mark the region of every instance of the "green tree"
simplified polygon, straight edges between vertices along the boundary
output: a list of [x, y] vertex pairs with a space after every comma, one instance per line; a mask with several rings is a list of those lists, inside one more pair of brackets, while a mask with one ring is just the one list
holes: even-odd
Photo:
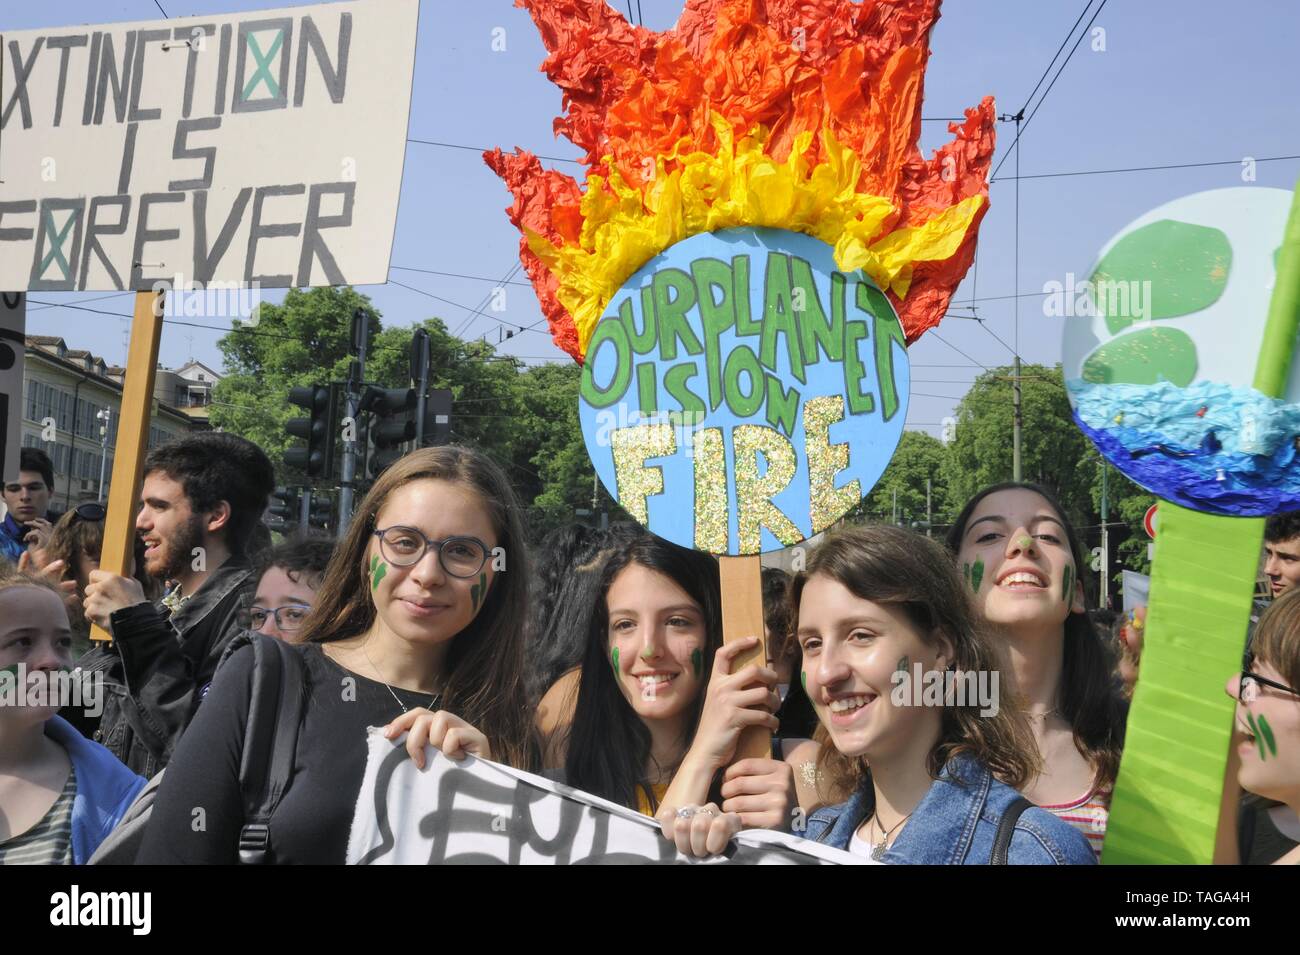
[[223, 356], [225, 378], [213, 390], [212, 426], [235, 433], [257, 443], [270, 457], [282, 482], [288, 478], [283, 463], [283, 451], [295, 441], [283, 431], [286, 420], [305, 415], [305, 411], [288, 403], [288, 392], [292, 387], [345, 379], [350, 359], [352, 316], [357, 309], [364, 311], [372, 335], [380, 329], [380, 316], [367, 297], [348, 287], [321, 287], [308, 290], [290, 289], [281, 305], [261, 304], [253, 322], [234, 322], [234, 329], [217, 342]]
[[[1091, 496], [1095, 467], [1082, 466], [1097, 454], [1073, 421], [1059, 363], [1053, 368], [1025, 363], [1022, 367], [1022, 479], [1053, 490], [1073, 521], [1082, 526], [1097, 523]], [[1012, 367], [998, 367], [981, 374], [958, 405], [956, 429], [943, 464], [954, 512], [983, 487], [1012, 479], [1013, 420]]]
[[930, 483], [930, 509], [935, 524], [941, 524], [949, 511], [948, 486], [944, 466], [946, 449], [941, 441], [924, 432], [904, 431], [894, 454], [881, 478], [870, 492], [846, 518], [854, 522], [891, 522], [896, 510], [898, 521], [907, 524], [927, 521], [927, 478]]

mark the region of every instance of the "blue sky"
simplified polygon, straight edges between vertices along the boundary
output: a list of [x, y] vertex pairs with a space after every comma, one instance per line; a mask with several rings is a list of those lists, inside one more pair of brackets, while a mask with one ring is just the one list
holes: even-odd
[[[1019, 301], [1019, 349], [1026, 361], [1060, 361], [1062, 319], [1044, 316], [1040, 295], [1045, 283], [1087, 273], [1103, 243], [1135, 217], [1171, 199], [1202, 190], [1242, 185], [1240, 158], [1300, 155], [1300, 99], [1296, 95], [1294, 38], [1300, 34], [1300, 4], [1266, 0], [1231, 7], [1205, 0], [1109, 0], [1093, 25], [1104, 30], [1104, 52], [1085, 37], [1021, 139], [1021, 175], [1187, 163], [1231, 162], [1198, 168], [1021, 180], [1019, 287], [1015, 283], [1015, 182], [1009, 178], [991, 185], [991, 208], [982, 226], [977, 267], [954, 297], [955, 304], [975, 297], [984, 325], [950, 315], [940, 328], [911, 348], [913, 390], [907, 427], [935, 433], [981, 367], [1009, 361], [1016, 338], [1015, 302]], [[360, 287], [376, 301], [387, 325], [409, 325], [436, 313], [466, 336], [497, 341], [501, 321], [527, 327], [542, 317], [528, 284], [508, 285], [507, 309], [465, 321], [517, 262], [518, 235], [503, 212], [510, 195], [474, 150], [408, 143], [392, 265], [485, 277], [489, 282], [394, 269], [389, 278], [459, 305], [451, 305], [395, 285]], [[560, 94], [537, 69], [546, 54], [529, 16], [506, 0], [422, 0], [409, 137], [475, 147], [523, 147], [551, 157], [576, 157], [572, 144], [554, 138], [550, 125], [560, 109]], [[1084, 6], [1083, 0], [949, 0], [933, 34], [924, 116], [953, 116], [992, 93], [1000, 113], [1015, 113], [1026, 100]], [[11, 2], [0, 13], [0, 30], [162, 18], [153, 0], [48, 0], [40, 5]], [[29, 334], [57, 334], [116, 363], [123, 359], [125, 320], [89, 312], [31, 306]], [[174, 367], [192, 356], [218, 368], [217, 331], [166, 324], [160, 358]], [[227, 13], [286, 5], [262, 0], [160, 0], [169, 16]], [[500, 351], [534, 360], [569, 360], [551, 344], [543, 324], [504, 342]], [[1258, 163], [1256, 185], [1291, 189], [1300, 171], [1300, 160]], [[645, 26], [664, 30], [676, 20], [683, 0], [640, 0]], [[948, 139], [944, 123], [924, 123], [921, 147], [927, 153]], [[126, 315], [132, 299], [125, 294], [87, 306]], [[76, 303], [105, 293], [41, 293], [40, 300]], [[1012, 124], [999, 124], [999, 160], [1015, 138]], [[505, 28], [506, 50], [492, 51], [493, 29]], [[999, 176], [1014, 174], [1013, 154]], [[626, 14], [626, 0], [611, 3]]]

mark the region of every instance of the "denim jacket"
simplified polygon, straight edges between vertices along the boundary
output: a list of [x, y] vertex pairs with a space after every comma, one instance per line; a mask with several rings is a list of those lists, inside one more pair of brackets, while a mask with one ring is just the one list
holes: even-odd
[[[955, 757], [925, 794], [882, 861], [891, 864], [987, 864], [990, 859], [998, 825], [1003, 813], [1021, 794], [995, 779], [987, 768], [971, 757]], [[1007, 863], [1019, 865], [1044, 864], [1095, 864], [1095, 856], [1082, 833], [1042, 808], [1032, 807], [1025, 810], [1016, 823], [1008, 850]], [[841, 804], [820, 809], [809, 815], [803, 836], [847, 851], [853, 834], [868, 816], [873, 796], [869, 783]]]

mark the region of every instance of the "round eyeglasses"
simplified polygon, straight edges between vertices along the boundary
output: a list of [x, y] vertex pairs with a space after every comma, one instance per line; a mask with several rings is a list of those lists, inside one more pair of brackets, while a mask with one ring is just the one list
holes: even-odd
[[1300, 697], [1300, 692], [1293, 688], [1258, 675], [1246, 669], [1240, 673], [1238, 698], [1240, 702], [1246, 705], [1254, 703], [1258, 698], [1261, 692], [1260, 687], [1265, 686], [1280, 690], [1286, 693]]
[[439, 540], [428, 539], [419, 529], [403, 526], [394, 526], [384, 529], [378, 529], [373, 532], [379, 539], [382, 554], [391, 564], [404, 567], [414, 565], [422, 559], [429, 549], [436, 549], [442, 568], [453, 577], [468, 578], [480, 573], [487, 560], [488, 552], [487, 546], [477, 538], [460, 536]]
[[280, 632], [291, 632], [299, 629], [306, 618], [310, 608], [305, 606], [286, 606], [274, 610], [260, 607], [252, 607], [238, 615], [240, 627], [259, 633], [266, 624], [268, 619], [274, 619], [276, 627]]

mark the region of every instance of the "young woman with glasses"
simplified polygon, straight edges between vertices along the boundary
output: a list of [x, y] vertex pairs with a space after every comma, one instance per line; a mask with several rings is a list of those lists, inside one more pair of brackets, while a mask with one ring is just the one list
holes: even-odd
[[249, 607], [241, 612], [240, 623], [247, 630], [290, 641], [295, 639], [315, 602], [336, 543], [332, 538], [321, 535], [303, 535], [288, 540], [266, 551], [257, 563], [255, 592]]
[[[383, 472], [361, 504], [329, 564], [316, 603], [297, 636], [309, 688], [297, 744], [294, 777], [272, 819], [269, 860], [280, 863], [342, 863], [367, 758], [367, 727], [384, 726], [390, 740], [407, 731], [406, 749], [422, 768], [428, 743], [454, 759], [468, 753], [532, 770], [536, 755], [521, 679], [528, 572], [519, 504], [503, 472], [482, 453], [456, 446], [414, 451]], [[238, 780], [249, 703], [253, 652], [243, 647], [228, 657], [169, 765], [138, 862], [230, 863], [236, 860], [244, 810]], [[192, 811], [204, 806], [206, 827], [195, 832]]]
[[[1242, 790], [1286, 806], [1293, 817], [1300, 817], [1300, 590], [1293, 590], [1278, 598], [1262, 616], [1255, 630], [1241, 672], [1230, 679], [1224, 689], [1237, 703], [1235, 725], [1244, 738], [1236, 750], [1234, 762], [1239, 762], [1237, 777]], [[1300, 864], [1300, 847], [1293, 848], [1273, 864]]]

